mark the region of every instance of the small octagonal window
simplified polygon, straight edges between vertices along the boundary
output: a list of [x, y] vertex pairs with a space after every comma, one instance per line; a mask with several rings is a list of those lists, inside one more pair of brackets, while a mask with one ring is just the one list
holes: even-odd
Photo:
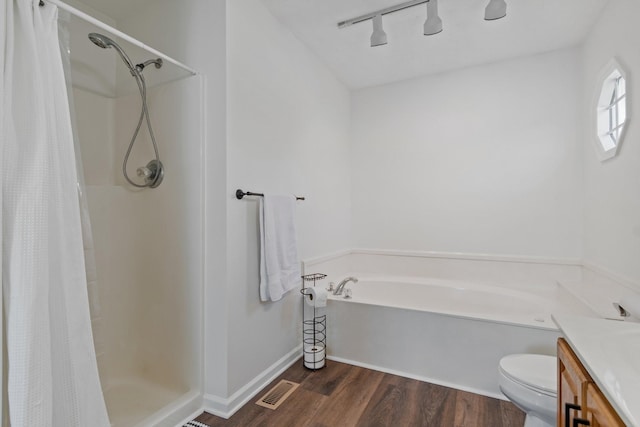
[[619, 149], [624, 134], [625, 126], [628, 118], [627, 113], [626, 80], [625, 73], [616, 61], [612, 60], [603, 73], [603, 77], [601, 83], [601, 88], [596, 111], [597, 118], [598, 150], [601, 160], [606, 160], [616, 155]]

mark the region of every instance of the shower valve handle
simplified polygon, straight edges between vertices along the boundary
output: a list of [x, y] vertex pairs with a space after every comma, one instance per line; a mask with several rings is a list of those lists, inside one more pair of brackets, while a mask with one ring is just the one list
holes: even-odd
[[139, 167], [137, 170], [137, 175], [145, 181], [146, 186], [151, 188], [155, 188], [160, 185], [163, 180], [164, 174], [164, 167], [161, 161], [157, 159], [151, 161], [145, 166]]
[[148, 167], [142, 166], [144, 167], [140, 167], [137, 169], [137, 173], [138, 177], [143, 178], [150, 178], [153, 174], [153, 173]]

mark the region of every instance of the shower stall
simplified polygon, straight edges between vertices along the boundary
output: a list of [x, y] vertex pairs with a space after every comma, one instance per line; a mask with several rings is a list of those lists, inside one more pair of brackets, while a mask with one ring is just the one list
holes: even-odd
[[69, 7], [58, 10], [63, 57], [68, 53], [66, 70], [79, 167], [85, 180], [80, 186], [84, 195], [84, 224], [91, 237], [85, 240], [88, 271], [90, 304], [94, 338], [100, 378], [111, 423], [113, 427], [154, 426], [174, 426], [200, 408], [201, 403], [203, 299], [203, 184], [202, 77], [188, 67]]

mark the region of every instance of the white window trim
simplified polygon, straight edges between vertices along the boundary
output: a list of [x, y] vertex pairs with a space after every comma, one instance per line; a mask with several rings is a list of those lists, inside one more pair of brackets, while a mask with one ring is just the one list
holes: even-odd
[[[599, 77], [595, 90], [595, 99], [593, 104], [595, 107], [590, 109], [590, 114], [595, 115], [593, 134], [598, 157], [602, 161], [610, 159], [617, 155], [623, 142], [630, 119], [630, 107], [629, 102], [630, 98], [625, 95], [629, 92], [629, 80], [626, 71], [614, 57], [601, 71]], [[599, 116], [602, 114], [608, 114], [612, 107], [624, 101], [626, 114], [624, 124], [618, 125], [612, 132], [608, 129], [604, 130], [599, 125]], [[610, 79], [611, 74], [617, 71], [625, 81], [625, 94], [612, 101], [610, 96], [603, 96], [603, 87]], [[615, 141], [611, 135], [619, 129], [621, 130]]]

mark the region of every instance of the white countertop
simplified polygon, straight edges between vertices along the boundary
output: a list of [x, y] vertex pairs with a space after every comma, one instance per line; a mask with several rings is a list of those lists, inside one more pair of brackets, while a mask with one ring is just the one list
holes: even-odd
[[553, 319], [590, 375], [621, 418], [630, 427], [640, 427], [640, 323], [636, 323], [577, 316], [553, 315]]

